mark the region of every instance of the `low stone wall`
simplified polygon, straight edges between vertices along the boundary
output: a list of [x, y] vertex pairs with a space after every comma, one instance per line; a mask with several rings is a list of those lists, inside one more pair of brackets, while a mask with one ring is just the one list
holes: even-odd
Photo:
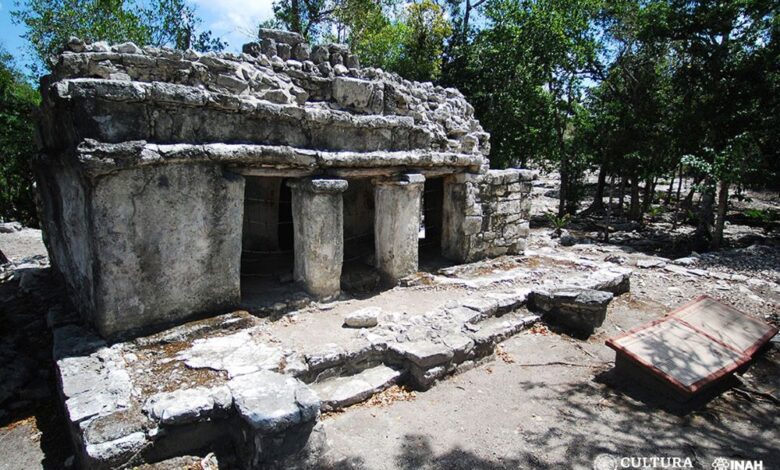
[[531, 180], [536, 178], [536, 174], [528, 170], [508, 169], [506, 170], [489, 170], [484, 174], [463, 173], [450, 177], [445, 185], [445, 217], [463, 218], [456, 221], [445, 221], [444, 226], [449, 229], [444, 232], [443, 250], [446, 256], [465, 261], [470, 261], [508, 254], [522, 254], [525, 249], [525, 244], [529, 229], [530, 201]]

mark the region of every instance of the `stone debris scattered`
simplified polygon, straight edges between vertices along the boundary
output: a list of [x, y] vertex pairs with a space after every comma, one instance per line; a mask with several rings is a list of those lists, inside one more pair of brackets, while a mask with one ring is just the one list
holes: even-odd
[[[65, 405], [77, 441], [81, 446], [79, 460], [88, 468], [108, 468], [142, 454], [149, 460], [159, 448], [186, 456], [221, 436], [228, 436], [241, 461], [256, 464], [300, 451], [309, 441], [320, 412], [335, 411], [366, 400], [399, 382], [423, 391], [446, 376], [474, 367], [494, 354], [499, 343], [537, 323], [540, 312], [552, 321], [577, 329], [597, 327], [614, 292], [623, 292], [631, 273], [623, 268], [586, 266], [590, 271], [571, 278], [572, 284], [588, 282], [607, 290], [601, 291], [572, 286], [547, 292], [540, 287], [522, 288], [469, 296], [417, 315], [372, 308], [356, 310], [338, 319], [369, 316], [378, 322], [374, 327], [351, 329], [352, 341], [299, 347], [273, 339], [262, 322], [242, 327], [242, 316], [234, 315], [182, 326], [151, 337], [109, 346], [105, 341], [77, 324], [78, 316], [65, 316], [53, 309], [55, 349]], [[139, 382], [146, 373], [142, 364], [151, 353], [159, 367], [183, 362], [189, 371], [209, 370], [217, 372], [203, 384], [184, 378], [184, 385], [169, 391], [142, 392]], [[199, 429], [199, 438], [191, 441], [177, 437], [177, 429]], [[212, 325], [238, 329], [220, 333]], [[286, 328], [295, 328], [298, 322], [292, 320]], [[327, 314], [316, 308], [309, 314]], [[158, 349], [165, 357], [157, 357], [153, 350]]]

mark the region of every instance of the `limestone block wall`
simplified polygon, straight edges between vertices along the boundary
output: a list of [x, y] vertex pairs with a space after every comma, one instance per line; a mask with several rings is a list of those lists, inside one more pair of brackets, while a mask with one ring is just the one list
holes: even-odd
[[483, 174], [464, 173], [452, 176], [445, 180], [443, 250], [444, 254], [453, 259], [470, 261], [507, 254], [522, 254], [525, 249], [525, 244], [529, 229], [531, 180], [536, 177], [534, 173], [527, 170], [509, 169], [507, 170], [489, 170]]

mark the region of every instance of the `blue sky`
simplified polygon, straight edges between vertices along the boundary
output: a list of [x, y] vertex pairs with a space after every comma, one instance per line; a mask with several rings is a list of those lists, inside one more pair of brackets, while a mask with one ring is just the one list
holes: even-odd
[[[241, 45], [251, 40], [256, 34], [257, 25], [272, 16], [272, 0], [187, 0], [195, 7], [197, 12], [203, 20], [202, 28], [209, 29], [217, 36], [229, 43], [229, 51], [240, 51]], [[13, 7], [13, 0], [0, 0], [0, 42], [6, 50], [16, 57], [18, 65], [23, 67], [29, 61], [26, 57], [27, 51], [27, 43], [20, 37], [24, 31], [20, 26], [12, 24], [10, 11]]]

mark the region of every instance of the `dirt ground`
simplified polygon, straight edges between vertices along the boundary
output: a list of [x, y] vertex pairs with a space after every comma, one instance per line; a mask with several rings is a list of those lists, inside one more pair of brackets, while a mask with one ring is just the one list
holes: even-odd
[[[620, 457], [689, 457], [694, 468], [710, 469], [714, 457], [763, 460], [765, 468], [776, 468], [780, 461], [780, 420], [776, 403], [730, 391], [694, 409], [677, 405], [617, 376], [612, 370], [614, 353], [603, 344], [605, 337], [658, 317], [665, 311], [661, 304], [644, 297], [625, 296], [612, 303], [603, 332], [584, 342], [551, 332], [527, 332], [506, 341], [497, 360], [445, 381], [425, 393], [418, 393], [415, 399], [382, 407], [358, 406], [324, 420], [330, 447], [328, 457], [334, 467], [378, 469], [559, 468], [591, 468], [595, 457], [605, 453]], [[777, 394], [780, 386], [780, 354], [774, 345], [743, 377], [747, 385]]]
[[[780, 246], [777, 233], [738, 224], [729, 225], [727, 250], [717, 254], [704, 254], [681, 264], [672, 263], [662, 238], [651, 245], [632, 241], [663, 231], [663, 220], [658, 227], [630, 228], [613, 236], [613, 245], [592, 240], [587, 229], [573, 231], [582, 243], [562, 247], [548, 227], [533, 228], [529, 242], [529, 254], [597, 262], [609, 261], [634, 269], [631, 292], [612, 301], [605, 324], [587, 340], [576, 339], [541, 325], [505, 341], [492, 361], [436, 384], [430, 391], [411, 394], [392, 389], [382, 397], [323, 417], [328, 449], [319, 463], [321, 467], [381, 469], [508, 468], [593, 468], [594, 459], [603, 453], [621, 457], [677, 457], [689, 460], [693, 468], [710, 469], [714, 457], [763, 461], [763, 469], [780, 467], [780, 417], [777, 404], [780, 397], [780, 344], [772, 342], [740, 379], [738, 386], [693, 406], [681, 406], [613, 373], [614, 353], [603, 344], [609, 337], [655, 318], [701, 294], [707, 294], [777, 325], [780, 314]], [[0, 344], [10, 345], [3, 354], [16, 354], [31, 375], [0, 401], [0, 469], [67, 468], [72, 451], [57, 403], [43, 316], [46, 310], [27, 303], [17, 292], [12, 280], [0, 285]], [[27, 232], [0, 235], [0, 248], [13, 260], [44, 253], [42, 244]], [[410, 310], [428, 308], [427, 303], [449, 292], [464, 294], [463, 288], [429, 287], [436, 294], [426, 298], [426, 290], [417, 286], [404, 302]], [[5, 356], [0, 381], [9, 385], [16, 376]], [[357, 306], [371, 305], [370, 298], [352, 301]], [[638, 262], [659, 262], [653, 267], [637, 267]], [[512, 265], [504, 259], [496, 262], [497, 269]], [[296, 321], [318, 324], [315, 319], [301, 318]], [[403, 287], [392, 295], [403, 297]], [[300, 315], [317, 315], [313, 309]], [[770, 197], [770, 207], [778, 207]]]

